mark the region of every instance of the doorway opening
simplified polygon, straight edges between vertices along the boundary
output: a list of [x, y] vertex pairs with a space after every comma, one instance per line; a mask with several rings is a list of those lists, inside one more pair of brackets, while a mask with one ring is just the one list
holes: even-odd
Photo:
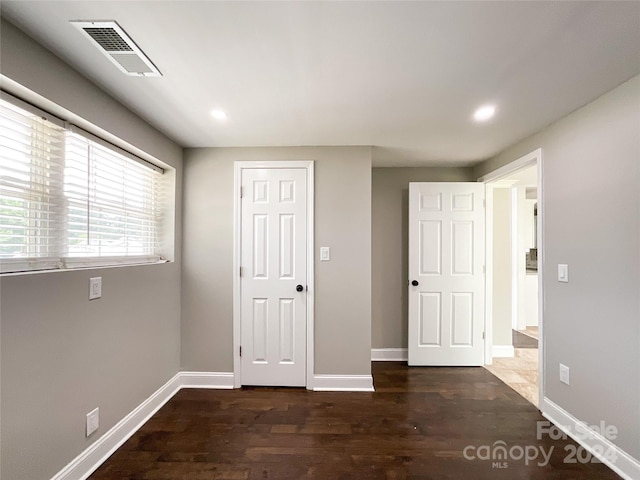
[[543, 345], [542, 328], [542, 218], [541, 151], [537, 150], [480, 179], [487, 185], [487, 267], [486, 290], [487, 317], [486, 368], [537, 407], [543, 397], [542, 386], [543, 367], [541, 363]]

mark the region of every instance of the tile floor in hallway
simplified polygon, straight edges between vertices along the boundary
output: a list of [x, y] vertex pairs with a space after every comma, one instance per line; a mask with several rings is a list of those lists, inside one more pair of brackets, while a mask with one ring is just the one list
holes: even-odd
[[499, 378], [535, 406], [538, 407], [538, 349], [532, 348], [515, 348], [515, 356], [512, 358], [494, 358], [492, 365], [485, 366], [488, 370]]
[[534, 327], [527, 327], [524, 331], [523, 329], [522, 333], [531, 337], [537, 339], [539, 338], [538, 327], [536, 326]]

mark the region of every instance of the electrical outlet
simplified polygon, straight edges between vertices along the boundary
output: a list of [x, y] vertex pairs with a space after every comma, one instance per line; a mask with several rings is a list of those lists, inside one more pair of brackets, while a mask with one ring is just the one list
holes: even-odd
[[89, 279], [90, 280], [89, 285], [89, 300], [101, 298], [102, 286], [102, 277], [94, 277]]
[[321, 247], [320, 250], [320, 261], [330, 261], [330, 247]]
[[86, 416], [86, 437], [89, 437], [93, 433], [99, 428], [99, 408], [96, 408], [90, 412]]
[[565, 384], [568, 385], [570, 384], [570, 370], [568, 366], [561, 364], [559, 364], [559, 373], [560, 381]]

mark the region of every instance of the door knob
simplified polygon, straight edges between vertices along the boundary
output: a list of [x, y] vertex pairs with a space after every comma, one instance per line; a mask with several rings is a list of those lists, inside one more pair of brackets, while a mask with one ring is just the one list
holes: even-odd
[[416, 280], [414, 280], [410, 283], [414, 286], [418, 286], [419, 284], [420, 283]]
[[305, 288], [301, 285], [299, 283], [296, 287], [296, 291], [298, 292], [302, 292], [304, 289]]

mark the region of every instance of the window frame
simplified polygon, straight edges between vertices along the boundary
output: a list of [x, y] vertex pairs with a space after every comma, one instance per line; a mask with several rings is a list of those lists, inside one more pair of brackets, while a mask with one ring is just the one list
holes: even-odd
[[[67, 183], [64, 172], [66, 159], [64, 148], [69, 134], [78, 136], [102, 149], [107, 149], [110, 153], [124, 158], [124, 162], [136, 162], [160, 175], [155, 181], [161, 185], [159, 192], [166, 189], [167, 177], [163, 178], [166, 169], [88, 131], [47, 112], [4, 91], [0, 91], [0, 98], [6, 102], [60, 128], [62, 137], [62, 156], [61, 179], [55, 189], [54, 199], [61, 205], [61, 209], [57, 214], [59, 218], [55, 222], [55, 233], [50, 237], [54, 239], [46, 248], [54, 248], [54, 252], [49, 251], [47, 256], [21, 256], [0, 258], [0, 275], [11, 275], [65, 270], [153, 264], [169, 262], [170, 252], [163, 252], [161, 247], [167, 243], [165, 237], [169, 232], [162, 221], [163, 213], [172, 204], [170, 195], [159, 195], [153, 187], [154, 195], [152, 211], [155, 217], [152, 236], [154, 240], [153, 253], [100, 255], [70, 255], [68, 250], [70, 236], [68, 232], [68, 207], [65, 187]], [[27, 242], [37, 240], [39, 236], [27, 235]], [[125, 209], [119, 212], [125, 218]], [[88, 184], [92, 173], [88, 172]], [[86, 162], [90, 162], [88, 155]]]

